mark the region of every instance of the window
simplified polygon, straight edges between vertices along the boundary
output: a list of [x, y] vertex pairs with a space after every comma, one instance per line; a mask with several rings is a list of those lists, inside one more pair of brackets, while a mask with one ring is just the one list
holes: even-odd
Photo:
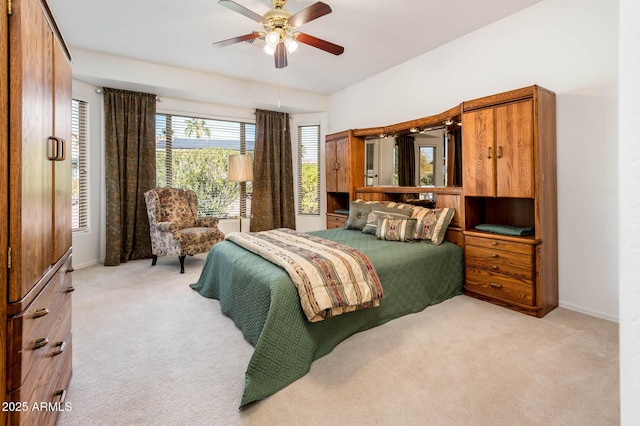
[[255, 124], [250, 123], [163, 114], [156, 114], [156, 187], [173, 187], [193, 190], [198, 195], [199, 213], [206, 216], [231, 217], [246, 216], [250, 211], [251, 183], [247, 183], [246, 205], [249, 212], [240, 212], [240, 183], [227, 181], [228, 155], [247, 154], [253, 155], [255, 143]]
[[320, 170], [319, 163], [320, 141], [320, 125], [307, 125], [298, 127], [298, 213], [302, 215], [320, 215]]
[[72, 101], [72, 126], [71, 149], [72, 189], [72, 231], [83, 231], [87, 229], [87, 157], [86, 153], [87, 143], [87, 102], [74, 99]]

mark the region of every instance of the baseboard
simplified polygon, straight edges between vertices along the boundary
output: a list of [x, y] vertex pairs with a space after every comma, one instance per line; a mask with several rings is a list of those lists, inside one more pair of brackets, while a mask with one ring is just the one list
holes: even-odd
[[93, 260], [95, 261], [86, 262], [82, 264], [77, 265], [75, 264], [72, 265], [74, 269], [81, 269], [99, 264], [103, 263], [99, 260]]
[[588, 309], [568, 303], [560, 302], [559, 305], [560, 307], [585, 314], [596, 317], [614, 322], [619, 323], [619, 319], [618, 317], [607, 314], [601, 312]]

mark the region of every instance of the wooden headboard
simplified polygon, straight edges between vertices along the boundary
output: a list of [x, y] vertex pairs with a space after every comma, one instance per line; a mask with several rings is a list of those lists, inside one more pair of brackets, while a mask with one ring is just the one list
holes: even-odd
[[355, 198], [367, 201], [384, 201], [407, 202], [408, 199], [419, 198], [420, 194], [434, 194], [436, 206], [438, 208], [451, 208], [455, 209], [455, 213], [447, 231], [445, 239], [458, 245], [464, 248], [464, 239], [462, 231], [462, 225], [464, 222], [464, 210], [461, 205], [462, 201], [462, 188], [458, 187], [383, 187], [359, 187], [355, 188]]

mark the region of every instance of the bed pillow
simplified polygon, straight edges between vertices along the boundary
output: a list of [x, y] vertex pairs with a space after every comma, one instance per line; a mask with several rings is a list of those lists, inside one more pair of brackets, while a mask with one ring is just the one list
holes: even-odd
[[414, 239], [424, 240], [436, 245], [441, 244], [444, 239], [446, 232], [456, 210], [451, 208], [434, 209], [420, 208], [414, 213], [413, 218], [417, 219], [417, 224], [414, 235]]
[[371, 210], [372, 206], [377, 204], [358, 201], [351, 201], [349, 209], [349, 213], [346, 223], [345, 221], [344, 229], [362, 230], [367, 222], [367, 218]]
[[415, 206], [410, 204], [397, 202], [387, 201], [383, 201], [385, 202], [381, 202], [381, 205], [385, 206], [385, 207], [398, 209], [407, 210], [411, 213], [413, 210]]
[[410, 218], [410, 213], [408, 210], [398, 209], [383, 206], [378, 204], [371, 207], [371, 211], [367, 217], [366, 225], [363, 228], [361, 232], [375, 235], [377, 227], [378, 221], [378, 216], [385, 216], [402, 219]]
[[404, 242], [413, 240], [415, 228], [417, 223], [417, 219], [405, 218], [396, 218], [385, 216], [378, 216], [378, 221], [376, 235], [379, 239], [391, 241], [399, 241]]

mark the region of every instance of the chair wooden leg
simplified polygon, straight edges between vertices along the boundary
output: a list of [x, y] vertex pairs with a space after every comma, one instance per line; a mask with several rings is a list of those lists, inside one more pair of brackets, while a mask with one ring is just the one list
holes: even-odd
[[180, 273], [184, 273], [184, 262], [186, 255], [181, 255], [183, 256], [179, 256], [180, 264], [181, 268]]
[[157, 255], [153, 255], [152, 258], [152, 266], [155, 266], [157, 261]]

